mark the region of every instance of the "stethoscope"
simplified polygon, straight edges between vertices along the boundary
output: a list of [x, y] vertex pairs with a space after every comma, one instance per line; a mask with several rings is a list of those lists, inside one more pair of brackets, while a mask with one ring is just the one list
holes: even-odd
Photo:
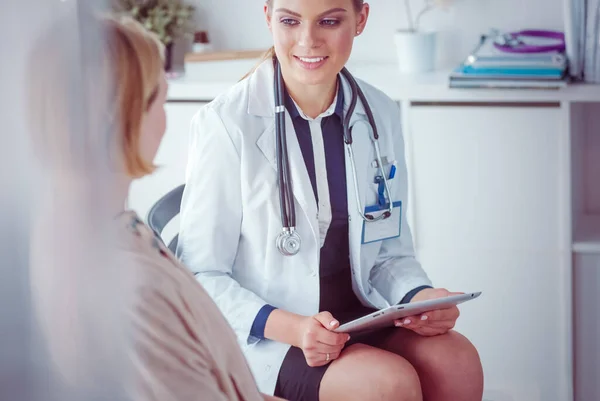
[[[556, 31], [544, 30], [523, 30], [518, 32], [506, 33], [497, 35], [494, 41], [495, 48], [502, 51], [512, 53], [528, 53], [559, 52], [564, 52], [566, 48], [564, 33]], [[555, 42], [544, 45], [538, 45], [526, 44], [523, 39], [527, 37], [542, 38], [552, 40]]]
[[[345, 67], [340, 73], [349, 81], [351, 92], [351, 101], [343, 122], [344, 140], [351, 166], [354, 184], [354, 190], [359, 214], [365, 222], [374, 222], [389, 218], [393, 211], [388, 180], [385, 173], [378, 142], [379, 138], [374, 118], [365, 96], [353, 77]], [[299, 252], [301, 245], [301, 239], [296, 229], [296, 216], [292, 190], [291, 176], [287, 149], [285, 119], [284, 88], [280, 65], [276, 57], [274, 57], [274, 87], [275, 109], [276, 144], [277, 165], [282, 231], [276, 239], [276, 246], [281, 253], [286, 256], [293, 256]], [[364, 212], [361, 204], [354, 155], [352, 145], [353, 140], [350, 125], [350, 120], [355, 109], [358, 99], [362, 102], [372, 131], [371, 140], [375, 150], [377, 163], [383, 179], [385, 192], [389, 201], [387, 205], [387, 210], [377, 216]]]

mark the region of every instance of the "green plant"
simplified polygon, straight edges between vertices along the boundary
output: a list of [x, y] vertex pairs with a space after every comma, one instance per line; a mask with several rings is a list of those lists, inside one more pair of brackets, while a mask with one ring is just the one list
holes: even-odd
[[128, 15], [140, 22], [149, 30], [157, 34], [160, 40], [166, 45], [172, 43], [175, 39], [183, 37], [189, 38], [193, 37], [194, 30], [193, 15], [196, 7], [185, 4], [180, 0], [111, 0], [113, 11], [119, 14], [123, 14]]

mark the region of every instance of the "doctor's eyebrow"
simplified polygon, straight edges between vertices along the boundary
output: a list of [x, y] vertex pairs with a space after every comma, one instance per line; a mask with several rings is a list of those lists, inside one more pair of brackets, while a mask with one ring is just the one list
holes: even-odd
[[[323, 12], [317, 16], [317, 18], [321, 18], [326, 15], [336, 12], [347, 12], [347, 10], [343, 8], [333, 8], [324, 12]], [[302, 17], [302, 15], [298, 13], [288, 9], [284, 8], [279, 8], [274, 11], [276, 12], [285, 13], [300, 18]]]

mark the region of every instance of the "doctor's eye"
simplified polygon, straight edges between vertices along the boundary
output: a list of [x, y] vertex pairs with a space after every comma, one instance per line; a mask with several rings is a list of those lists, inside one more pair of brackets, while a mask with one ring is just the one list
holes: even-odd
[[284, 25], [289, 26], [293, 26], [298, 24], [300, 23], [296, 20], [291, 18], [283, 18], [279, 21]]
[[323, 26], [332, 27], [337, 25], [341, 22], [337, 19], [324, 19], [319, 23]]

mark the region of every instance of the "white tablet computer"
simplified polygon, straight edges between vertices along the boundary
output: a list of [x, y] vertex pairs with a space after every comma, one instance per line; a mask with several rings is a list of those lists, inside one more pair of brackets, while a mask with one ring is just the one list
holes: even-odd
[[446, 309], [476, 298], [480, 296], [481, 292], [469, 293], [428, 300], [405, 304], [391, 306], [385, 309], [380, 310], [346, 323], [337, 328], [334, 332], [340, 332], [349, 333], [380, 328], [388, 326], [394, 326], [394, 321], [401, 318], [418, 315], [425, 312], [441, 309]]

